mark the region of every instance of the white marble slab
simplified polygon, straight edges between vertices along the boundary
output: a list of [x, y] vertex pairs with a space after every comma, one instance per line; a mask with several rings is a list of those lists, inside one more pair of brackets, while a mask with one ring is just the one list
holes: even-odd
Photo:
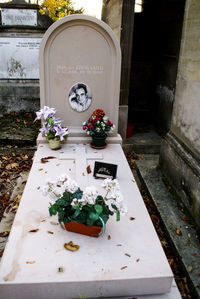
[[33, 38], [21, 37], [0, 37], [0, 66], [1, 64], [0, 73], [0, 79], [39, 79], [39, 69], [38, 60], [40, 43], [42, 38], [40, 37]]
[[16, 25], [37, 26], [37, 10], [27, 9], [14, 9], [2, 8], [1, 11], [2, 25], [7, 26]]
[[[46, 298], [50, 299], [61, 298], [65, 299], [78, 298], [78, 294], [82, 293], [86, 298], [100, 298], [143, 295], [148, 294], [170, 293], [173, 275], [140, 194], [120, 145], [116, 144], [108, 144], [106, 149], [99, 151], [99, 155], [103, 155], [103, 162], [118, 164], [117, 177], [129, 211], [127, 215], [121, 218], [121, 222], [116, 222], [113, 217], [108, 221], [105, 234], [97, 239], [65, 231], [58, 225], [51, 225], [52, 221], [57, 221], [57, 217], [50, 217], [48, 213], [49, 200], [41, 195], [38, 189], [42, 186], [47, 178], [55, 178], [62, 173], [66, 172], [76, 179], [77, 171], [84, 172], [85, 164], [80, 164], [80, 168], [76, 167], [77, 159], [63, 159], [66, 153], [76, 151], [77, 144], [65, 144], [60, 151], [53, 151], [48, 148], [48, 144], [40, 144], [35, 155], [33, 166], [17, 213], [1, 263], [0, 272], [0, 299], [19, 299]], [[63, 245], [71, 240], [81, 248], [76, 252], [69, 252], [64, 249]], [[95, 185], [100, 188], [102, 180], [95, 180], [91, 172], [87, 177], [88, 184]], [[95, 150], [88, 145], [83, 145], [87, 156], [93, 156]], [[41, 157], [56, 156], [43, 165], [40, 161]], [[93, 171], [94, 160], [85, 158], [86, 163]], [[38, 227], [39, 231], [35, 233], [28, 232]], [[64, 272], [58, 273], [58, 267], [63, 267]], [[165, 297], [157, 298], [178, 298], [180, 297]], [[136, 219], [131, 221], [129, 217], [133, 217]], [[52, 231], [53, 235], [47, 232]]]

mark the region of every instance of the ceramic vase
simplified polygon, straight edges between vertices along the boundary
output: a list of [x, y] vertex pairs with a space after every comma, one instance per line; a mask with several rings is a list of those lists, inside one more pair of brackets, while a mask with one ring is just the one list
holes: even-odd
[[61, 141], [57, 139], [50, 139], [48, 140], [50, 149], [55, 150], [57, 150], [61, 148]]

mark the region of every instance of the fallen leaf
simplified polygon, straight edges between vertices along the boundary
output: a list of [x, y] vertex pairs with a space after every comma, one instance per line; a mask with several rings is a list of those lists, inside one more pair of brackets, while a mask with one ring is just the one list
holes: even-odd
[[192, 266], [188, 266], [187, 268], [188, 272], [192, 272], [193, 268]]
[[85, 173], [83, 171], [82, 176], [85, 176]]
[[58, 225], [59, 224], [53, 221], [51, 221], [50, 224], [54, 225]]
[[57, 164], [56, 165], [56, 166], [60, 166], [60, 163], [59, 163]]
[[35, 232], [39, 231], [39, 229], [31, 229], [33, 230], [28, 231], [32, 233]]
[[59, 267], [58, 270], [59, 273], [65, 272], [64, 271], [63, 267]]
[[10, 163], [12, 164], [8, 164], [6, 167], [7, 171], [8, 170], [19, 167], [19, 164], [17, 163]]
[[54, 232], [48, 230], [47, 232], [50, 234], [54, 234]]
[[176, 228], [176, 234], [180, 236], [182, 236], [182, 233], [180, 229]]
[[38, 186], [37, 189], [38, 191], [40, 188], [40, 186]]
[[165, 248], [169, 248], [168, 243], [165, 241], [161, 241], [162, 246]]
[[137, 257], [136, 262], [139, 262], [141, 260], [138, 258]]
[[122, 246], [122, 244], [118, 244], [115, 246]]
[[10, 231], [4, 231], [0, 233], [0, 237], [7, 237], [9, 235]]
[[131, 220], [129, 221], [132, 221], [136, 219], [133, 217], [128, 218]]
[[51, 159], [55, 159], [57, 157], [49, 156], [47, 157], [41, 158], [41, 163], [45, 163], [50, 162], [47, 160]]
[[34, 264], [36, 262], [34, 261], [26, 261], [26, 264]]
[[108, 240], [112, 239], [111, 238], [110, 234], [109, 236], [108, 234]]
[[38, 171], [42, 171], [43, 169], [44, 168], [40, 168], [39, 170], [38, 168]]
[[79, 245], [72, 244], [74, 243], [71, 241], [69, 242], [64, 244], [64, 248], [70, 251], [77, 251], [79, 249]]
[[86, 169], [88, 174], [90, 174], [92, 172], [91, 169], [90, 165], [88, 165]]
[[131, 257], [131, 255], [127, 253], [125, 253], [126, 256]]
[[135, 183], [135, 180], [132, 179], [131, 181]]
[[122, 268], [121, 266], [121, 270], [123, 270], [127, 268], [127, 266], [123, 266]]

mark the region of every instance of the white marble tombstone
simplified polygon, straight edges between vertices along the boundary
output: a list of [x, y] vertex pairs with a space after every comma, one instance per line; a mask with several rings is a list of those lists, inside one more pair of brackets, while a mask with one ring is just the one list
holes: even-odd
[[[78, 15], [74, 15], [61, 19], [50, 27], [45, 34], [40, 49], [40, 90], [41, 108], [45, 105], [56, 108], [60, 117], [64, 120], [64, 124], [70, 127], [70, 136], [84, 134], [80, 128], [80, 124], [88, 118], [96, 108], [103, 108], [106, 113], [116, 126], [115, 134], [116, 136], [118, 125], [119, 93], [120, 85], [120, 76], [121, 56], [120, 47], [112, 31], [108, 25], [97, 19], [88, 16]], [[78, 83], [83, 83], [89, 90], [90, 105], [82, 110], [73, 109], [73, 105], [70, 104], [69, 92], [73, 92], [73, 88]]]
[[[147, 298], [173, 299], [181, 299], [175, 285], [171, 288], [173, 276], [139, 191], [120, 145], [120, 139], [117, 135], [117, 129], [110, 138], [114, 138], [115, 142], [108, 141], [107, 147], [99, 152], [90, 147], [88, 138], [81, 131], [81, 123], [86, 120], [95, 108], [103, 108], [117, 127], [118, 115], [120, 72], [120, 48], [110, 28], [102, 22], [91, 17], [75, 15], [63, 18], [51, 26], [46, 33], [42, 42], [40, 51], [41, 101], [41, 106], [47, 105], [56, 108], [59, 115], [70, 129], [71, 143], [65, 143], [60, 151], [52, 152], [42, 138], [38, 138], [38, 148], [35, 154], [33, 165], [11, 232], [2, 260], [0, 271], [0, 299], [36, 299], [67, 299], [78, 298], [78, 294], [82, 293], [86, 298], [116, 298], [120, 296], [130, 296], [150, 294], [164, 294], [157, 297], [153, 295]], [[92, 173], [87, 173], [86, 169], [89, 164], [93, 171], [95, 160], [111, 163], [118, 165], [117, 177], [128, 208], [128, 214], [117, 223], [113, 217], [107, 223], [106, 233], [97, 239], [65, 231], [59, 225], [52, 225], [52, 221], [57, 221], [56, 217], [52, 218], [48, 213], [49, 202], [38, 190], [45, 182], [47, 178], [55, 178], [64, 172], [68, 174], [77, 181], [82, 188], [89, 185], [95, 185], [102, 194], [101, 180], [95, 180]], [[78, 83], [86, 85], [87, 103], [84, 108], [75, 106], [70, 102], [75, 88]], [[76, 252], [67, 252], [62, 244], [71, 240], [81, 248]], [[41, 163], [41, 158], [54, 155], [54, 159], [45, 164]], [[58, 270], [59, 266], [65, 269], [61, 274]], [[31, 229], [38, 229], [37, 233], [30, 233]]]

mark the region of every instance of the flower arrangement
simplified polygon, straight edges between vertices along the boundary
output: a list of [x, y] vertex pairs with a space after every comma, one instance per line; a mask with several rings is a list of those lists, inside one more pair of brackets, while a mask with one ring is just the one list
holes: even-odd
[[36, 120], [42, 120], [42, 125], [43, 125], [40, 131], [42, 134], [42, 136], [45, 136], [47, 140], [53, 139], [55, 138], [58, 140], [62, 141], [67, 137], [68, 133], [68, 128], [66, 127], [62, 127], [61, 124], [62, 121], [56, 118], [55, 117], [56, 112], [55, 108], [49, 108], [48, 106], [44, 106], [44, 108], [37, 112], [36, 113]]
[[102, 109], [96, 109], [87, 121], [83, 123], [82, 127], [83, 131], [84, 129], [88, 135], [93, 136], [107, 136], [107, 132], [114, 129], [115, 125], [111, 122], [105, 114], [104, 110]]
[[123, 202], [123, 197], [119, 190], [119, 185], [117, 180], [105, 179], [102, 186], [105, 190], [105, 196], [102, 196], [94, 186], [86, 187], [83, 192], [77, 185], [76, 181], [72, 180], [69, 176], [64, 174], [58, 177], [56, 181], [47, 181], [45, 185], [41, 189], [41, 190], [45, 196], [49, 196], [52, 201], [54, 201], [53, 205], [51, 202], [49, 209], [50, 216], [58, 214], [58, 220], [61, 224], [62, 222], [67, 223], [71, 221], [91, 226], [95, 225], [99, 226], [103, 226], [102, 223], [105, 224], [111, 215], [116, 214], [116, 220], [119, 221], [120, 219], [120, 214], [123, 215], [126, 213], [126, 208]]

